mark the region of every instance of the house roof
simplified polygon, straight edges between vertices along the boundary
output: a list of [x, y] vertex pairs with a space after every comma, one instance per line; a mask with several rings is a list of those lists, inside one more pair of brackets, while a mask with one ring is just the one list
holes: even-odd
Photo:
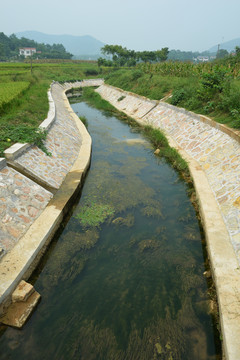
[[36, 50], [36, 48], [26, 47], [22, 47], [18, 49], [22, 50], [20, 49], [27, 50]]

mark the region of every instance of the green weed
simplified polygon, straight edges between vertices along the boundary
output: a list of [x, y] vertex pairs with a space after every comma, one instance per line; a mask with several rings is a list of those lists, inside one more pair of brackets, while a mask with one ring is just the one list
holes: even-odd
[[96, 227], [105, 222], [105, 220], [109, 217], [114, 215], [114, 209], [112, 206], [105, 204], [101, 204], [89, 201], [86, 205], [82, 207], [80, 211], [75, 217], [80, 220], [81, 225], [84, 227], [92, 227], [92, 226]]
[[0, 156], [4, 156], [4, 150], [8, 147], [12, 145], [17, 142], [24, 143], [29, 143], [37, 145], [41, 149], [46, 153], [50, 155], [46, 148], [44, 144], [44, 140], [46, 139], [47, 133], [46, 131], [41, 131], [38, 127], [21, 125], [16, 126], [11, 124], [6, 124], [0, 127], [0, 137], [2, 140], [0, 143]]
[[88, 121], [86, 117], [84, 116], [83, 116], [79, 117], [79, 118], [83, 124], [84, 124], [87, 129], [88, 127]]

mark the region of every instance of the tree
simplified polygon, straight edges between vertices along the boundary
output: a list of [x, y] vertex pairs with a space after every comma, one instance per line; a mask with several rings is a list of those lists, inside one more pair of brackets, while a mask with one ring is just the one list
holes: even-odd
[[163, 48], [160, 50], [158, 50], [154, 53], [156, 53], [156, 59], [158, 62], [162, 62], [167, 60], [169, 51], [167, 47]]
[[217, 53], [216, 55], [216, 59], [221, 59], [227, 57], [229, 55], [228, 51], [224, 49], [220, 49]]
[[[148, 51], [136, 52], [133, 50], [129, 50], [125, 47], [118, 45], [110, 45], [106, 44], [101, 50], [102, 54], [106, 55], [111, 56], [114, 66], [125, 66], [123, 65], [131, 66], [135, 66], [138, 61], [142, 61], [146, 63], [148, 62], [152, 63], [153, 62], [159, 62], [166, 61], [168, 56], [169, 51], [167, 47], [161, 49], [156, 51]], [[106, 65], [102, 58], [99, 58], [98, 64]]]

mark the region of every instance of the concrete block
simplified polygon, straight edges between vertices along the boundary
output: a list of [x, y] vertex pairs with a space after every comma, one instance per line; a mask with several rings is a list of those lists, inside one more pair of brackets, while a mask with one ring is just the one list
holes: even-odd
[[23, 143], [16, 143], [4, 151], [5, 156], [7, 160], [14, 160], [19, 156], [23, 154], [31, 145], [32, 144], [27, 143], [21, 144]]
[[12, 301], [13, 303], [17, 302], [26, 301], [30, 295], [34, 292], [34, 289], [32, 285], [28, 283], [23, 280], [19, 283], [19, 284], [15, 290], [12, 294]]
[[28, 298], [26, 302], [16, 302], [11, 304], [8, 308], [7, 312], [4, 316], [0, 318], [0, 321], [2, 324], [18, 328], [22, 328], [22, 327], [26, 322], [35, 307], [40, 299], [40, 295], [38, 292], [34, 291], [30, 297]]

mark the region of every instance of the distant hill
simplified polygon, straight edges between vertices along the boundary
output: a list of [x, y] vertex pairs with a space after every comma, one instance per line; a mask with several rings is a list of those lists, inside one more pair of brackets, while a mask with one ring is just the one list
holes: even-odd
[[[221, 43], [220, 45], [220, 49], [224, 49], [228, 51], [229, 52], [233, 51], [234, 49], [235, 51], [235, 47], [238, 46], [240, 47], [240, 38], [236, 38], [236, 39], [231, 40], [227, 42]], [[216, 46], [211, 47], [208, 51], [212, 53], [216, 53], [218, 49], [218, 45], [214, 45]]]
[[82, 55], [86, 55], [90, 56], [93, 55], [100, 54], [100, 50], [105, 44], [91, 36], [87, 35], [83, 36], [63, 35], [55, 35], [45, 34], [40, 32], [34, 31], [25, 31], [23, 32], [19, 32], [15, 34], [18, 38], [22, 37], [33, 40], [39, 43], [50, 44], [50, 45], [57, 44], [62, 44], [66, 50], [76, 56]]

